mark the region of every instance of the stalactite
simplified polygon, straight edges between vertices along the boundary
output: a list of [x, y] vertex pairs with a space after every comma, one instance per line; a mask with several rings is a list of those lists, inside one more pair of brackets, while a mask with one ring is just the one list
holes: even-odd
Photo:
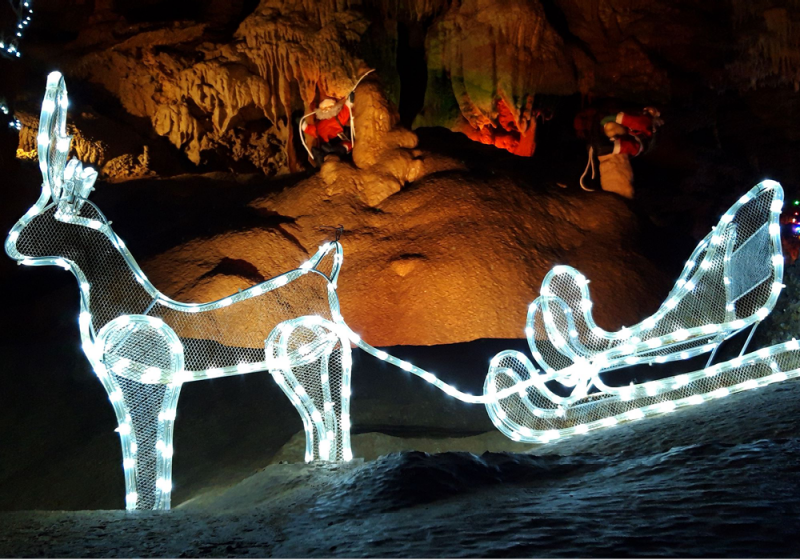
[[800, 89], [800, 4], [800, 0], [758, 0], [752, 1], [730, 0], [734, 27], [738, 30], [740, 57], [728, 67], [733, 77], [752, 87], [775, 82], [794, 85], [795, 89]]

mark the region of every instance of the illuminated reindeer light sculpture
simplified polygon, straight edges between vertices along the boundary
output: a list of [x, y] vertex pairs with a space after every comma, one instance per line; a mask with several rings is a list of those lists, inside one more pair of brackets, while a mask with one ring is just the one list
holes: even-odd
[[339, 242], [328, 243], [301, 267], [218, 301], [200, 304], [184, 304], [166, 297], [149, 282], [99, 209], [87, 199], [98, 174], [75, 159], [66, 162], [71, 139], [66, 133], [67, 93], [63, 77], [57, 71], [49, 75], [39, 125], [38, 150], [43, 182], [39, 200], [13, 227], [4, 246], [9, 256], [25, 266], [60, 266], [76, 275], [80, 290], [80, 330], [84, 352], [106, 390], [118, 419], [126, 487], [127, 509], [169, 509], [173, 449], [172, 440], [177, 402], [183, 382], [269, 370], [300, 413], [306, 432], [306, 460], [351, 460], [349, 411], [351, 355], [349, 331], [342, 323], [335, 284], [343, 258]]

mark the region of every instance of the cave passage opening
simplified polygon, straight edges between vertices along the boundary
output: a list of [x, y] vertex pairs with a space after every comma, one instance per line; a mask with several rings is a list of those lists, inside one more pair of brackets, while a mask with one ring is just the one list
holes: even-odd
[[399, 21], [397, 25], [397, 36], [396, 65], [400, 83], [399, 111], [401, 124], [411, 130], [413, 121], [422, 109], [424, 104], [428, 73], [425, 46], [425, 39], [429, 23], [424, 21]]

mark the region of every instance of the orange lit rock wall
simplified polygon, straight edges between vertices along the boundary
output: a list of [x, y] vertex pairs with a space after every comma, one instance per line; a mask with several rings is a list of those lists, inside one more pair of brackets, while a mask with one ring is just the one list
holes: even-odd
[[531, 155], [535, 147], [535, 115], [533, 109], [533, 98], [536, 93], [570, 94], [576, 90], [575, 76], [563, 41], [546, 19], [542, 6], [537, 2], [518, 0], [499, 3], [486, 0], [468, 0], [454, 4], [430, 26], [426, 41], [428, 76], [425, 106], [415, 122], [416, 126], [444, 126], [464, 133], [474, 140], [500, 147], [521, 155]]
[[154, 283], [171, 296], [190, 302], [216, 299], [252, 285], [254, 278], [237, 275], [219, 266], [222, 259], [235, 260], [266, 279], [300, 264], [331, 234], [330, 226], [344, 225], [345, 262], [339, 281], [342, 311], [348, 323], [374, 345], [423, 345], [460, 342], [483, 338], [522, 338], [527, 306], [537, 296], [542, 279], [554, 263], [572, 264], [590, 278], [596, 318], [607, 329], [632, 324], [655, 309], [668, 290], [658, 269], [637, 251], [637, 218], [620, 198], [603, 192], [587, 198], [582, 191], [531, 191], [507, 178], [476, 178], [460, 162], [416, 148], [416, 135], [397, 126], [397, 115], [376, 82], [367, 80], [356, 96], [357, 119], [368, 122], [354, 156], [356, 166], [329, 159], [315, 175], [285, 190], [254, 201], [251, 206], [268, 215], [282, 217], [282, 224], [274, 231], [230, 225], [230, 232], [186, 242], [145, 263], [144, 268]]

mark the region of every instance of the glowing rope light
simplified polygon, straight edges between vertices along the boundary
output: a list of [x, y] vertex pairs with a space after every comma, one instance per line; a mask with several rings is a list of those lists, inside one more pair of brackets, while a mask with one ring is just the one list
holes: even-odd
[[17, 58], [21, 57], [21, 51], [19, 50], [20, 42], [25, 32], [30, 25], [33, 13], [32, 0], [24, 0], [20, 1], [8, 0], [11, 8], [16, 16], [16, 21], [13, 33], [9, 37], [0, 31], [0, 54], [13, 58]]
[[[172, 437], [180, 388], [183, 382], [268, 370], [301, 415], [306, 433], [306, 460], [350, 460], [350, 342], [376, 357], [425, 380], [448, 395], [465, 402], [485, 404], [496, 427], [514, 441], [547, 442], [690, 405], [800, 375], [795, 365], [800, 344], [795, 340], [676, 378], [623, 387], [608, 387], [601, 379], [602, 372], [633, 363], [658, 363], [695, 356], [712, 350], [721, 340], [764, 318], [777, 299], [784, 266], [778, 235], [773, 227], [782, 205], [782, 190], [776, 182], [764, 181], [739, 200], [707, 238], [700, 243], [663, 306], [651, 318], [617, 333], [607, 333], [593, 322], [587, 279], [570, 267], [558, 266], [544, 280], [541, 297], [529, 306], [526, 334], [534, 358], [545, 369], [543, 374], [520, 352], [501, 352], [491, 362], [482, 396], [465, 393], [421, 368], [372, 347], [343, 323], [335, 287], [343, 259], [341, 245], [329, 242], [299, 268], [221, 300], [202, 304], [183, 304], [164, 296], [150, 283], [98, 208], [87, 200], [97, 175], [74, 159], [67, 162], [69, 139], [66, 135], [66, 89], [60, 73], [50, 74], [39, 127], [40, 163], [44, 179], [39, 200], [15, 225], [4, 244], [8, 255], [25, 265], [61, 265], [77, 277], [81, 293], [80, 331], [86, 356], [106, 389], [118, 418], [126, 483], [126, 508], [168, 508], [171, 494]], [[204, 369], [186, 370], [183, 339], [193, 339], [191, 328], [201, 328], [220, 314], [232, 313], [290, 283], [315, 281], [332, 320], [319, 316], [318, 309], [271, 327], [264, 341], [262, 358], [244, 355], [231, 359], [221, 355], [203, 356]], [[121, 254], [136, 287], [153, 302], [139, 314], [126, 313], [102, 319], [92, 313], [94, 301], [102, 300], [78, 262], [44, 253], [46, 239], [27, 234], [53, 221], [95, 231], [95, 243], [109, 242]], [[143, 476], [138, 458], [150, 452], [129, 408], [130, 382], [137, 391], [157, 391], [161, 402], [153, 448], [156, 453], [156, 476]], [[699, 318], [688, 313], [707, 286], [717, 283], [728, 300]], [[766, 227], [736, 228], [754, 208], [761, 209], [766, 200], [770, 214], [763, 219]], [[738, 317], [736, 303], [743, 294], [758, 301], [757, 312]], [[546, 385], [554, 381], [573, 390], [569, 397], [558, 396]], [[766, 246], [773, 252], [768, 262], [752, 258]], [[322, 273], [319, 266], [330, 254], [333, 262], [329, 273]], [[152, 488], [141, 487], [139, 480], [156, 480]], [[152, 352], [161, 356], [157, 365], [146, 357]], [[770, 363], [769, 376], [761, 373], [763, 363]], [[576, 423], [575, 410], [580, 410], [581, 423]], [[173, 327], [189, 332], [179, 336]], [[679, 399], [671, 393], [681, 387]]]
[[[610, 334], [596, 325], [584, 302], [590, 297], [581, 274], [565, 265], [553, 269], [544, 279], [540, 297], [530, 306], [526, 334], [534, 357], [548, 374], [543, 374], [526, 359], [515, 354], [501, 353], [503, 360], [493, 362], [485, 387], [485, 394], [497, 393], [500, 372], [515, 371], [514, 379], [535, 381], [522, 400], [512, 396], [486, 405], [495, 426], [516, 441], [542, 442], [551, 440], [554, 423], [561, 436], [585, 432], [569, 426], [571, 416], [580, 414], [582, 419], [598, 414], [588, 424], [588, 431], [611, 425], [607, 418], [626, 419], [670, 411], [678, 407], [703, 403], [706, 397], [716, 398], [800, 375], [786, 355], [800, 348], [797, 340], [777, 345], [690, 374], [628, 387], [610, 387], [601, 380], [603, 371], [637, 363], [657, 363], [685, 359], [713, 350], [722, 340], [765, 318], [772, 309], [782, 286], [783, 260], [777, 222], [783, 203], [783, 189], [773, 181], [764, 181], [738, 200], [694, 252], [669, 296], [658, 312], [638, 325]], [[549, 380], [563, 381], [571, 375], [566, 364], [587, 360], [603, 365], [590, 380], [599, 392], [587, 395], [584, 389], [566, 398], [555, 396], [546, 385]], [[692, 295], [702, 287], [702, 294], [717, 289], [727, 297], [727, 303], [705, 303]], [[567, 408], [567, 422], [542, 421], [555, 406]], [[749, 315], [737, 316], [737, 301], [746, 294], [751, 303]], [[765, 376], [761, 365], [769, 363], [778, 376]], [[659, 399], [660, 404], [641, 406], [637, 401]], [[579, 332], [564, 345], [564, 332]], [[560, 309], [561, 322], [553, 319], [555, 309]], [[683, 398], [670, 397], [679, 388]], [[767, 250], [771, 256], [757, 258]], [[637, 344], [622, 341], [637, 339]]]
[[[341, 318], [335, 286], [342, 261], [342, 249], [338, 243], [328, 243], [299, 268], [221, 300], [202, 304], [184, 304], [168, 298], [152, 285], [98, 208], [88, 200], [97, 176], [96, 172], [75, 159], [67, 161], [70, 139], [66, 132], [67, 91], [60, 72], [49, 74], [38, 134], [40, 168], [44, 179], [38, 202], [14, 225], [4, 245], [8, 255], [22, 264], [33, 266], [57, 265], [73, 273], [78, 281], [80, 296], [79, 326], [84, 353], [107, 392], [116, 416], [122, 446], [127, 509], [169, 509], [172, 487], [173, 434], [180, 388], [184, 382], [269, 370], [284, 390], [303, 373], [302, 385], [295, 386], [289, 399], [309, 412], [308, 417], [320, 423], [323, 436], [306, 459], [351, 460], [349, 404], [352, 332], [341, 325], [319, 316], [321, 302], [329, 308], [328, 317]], [[284, 302], [294, 292], [301, 294], [294, 303], [299, 318], [279, 324], [260, 339], [260, 354], [234, 346], [242, 355], [235, 357], [193, 351], [183, 343], [193, 336], [192, 328], [220, 332], [218, 324], [226, 326], [241, 307], [258, 305], [257, 299], [281, 297]], [[96, 288], [95, 280], [111, 275], [120, 280], [128, 273], [131, 283], [118, 282], [116, 298], [130, 291], [132, 298], [117, 316], [108, 316], [107, 295]], [[75, 255], [94, 254], [81, 262], [51, 252], [53, 230], [64, 236], [58, 243], [80, 245]], [[107, 270], [108, 254], [116, 250], [128, 269]], [[305, 351], [300, 355], [286, 347], [297, 333], [304, 335]], [[274, 291], [294, 282], [303, 282], [304, 288], [277, 297]], [[194, 364], [202, 364], [202, 369], [186, 370], [186, 351]], [[144, 297], [153, 303], [143, 307], [135, 297]], [[323, 273], [319, 268], [329, 259], [334, 262]], [[318, 393], [322, 394], [320, 406], [312, 411]], [[339, 356], [340, 370], [336, 370], [332, 356]], [[140, 315], [126, 311], [141, 306]], [[265, 353], [266, 346], [281, 359]], [[314, 371], [310, 360], [318, 361]]]

